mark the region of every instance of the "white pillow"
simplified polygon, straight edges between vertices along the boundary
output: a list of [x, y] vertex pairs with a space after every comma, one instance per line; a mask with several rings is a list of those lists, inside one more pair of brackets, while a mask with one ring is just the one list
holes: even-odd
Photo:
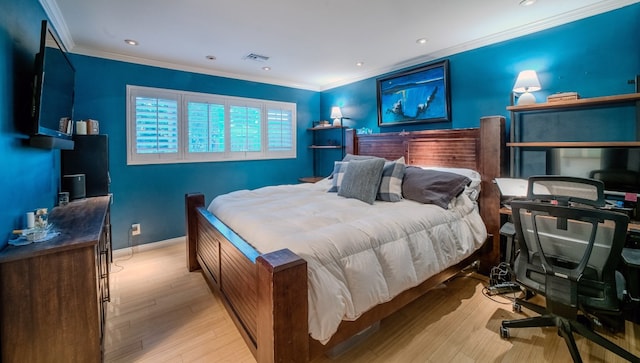
[[481, 177], [480, 173], [472, 169], [462, 168], [456, 168], [442, 167], [432, 166], [412, 165], [423, 169], [427, 169], [448, 172], [457, 174], [465, 176], [471, 179], [471, 183], [465, 187], [464, 193], [473, 201], [477, 201], [479, 194], [481, 190]]

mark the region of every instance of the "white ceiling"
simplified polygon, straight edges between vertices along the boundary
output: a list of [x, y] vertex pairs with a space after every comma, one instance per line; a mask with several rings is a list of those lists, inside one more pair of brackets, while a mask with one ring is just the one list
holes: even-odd
[[[64, 44], [71, 52], [131, 62], [313, 90], [324, 90], [401, 68], [523, 35], [636, 3], [640, 0], [539, 0], [532, 6], [520, 6], [518, 0], [197, 0], [40, 0]], [[270, 57], [266, 63], [242, 59], [251, 52]], [[134, 39], [140, 43], [135, 47], [125, 44], [124, 39]], [[417, 38], [428, 38], [425, 44], [416, 44]], [[215, 61], [206, 59], [207, 54], [215, 56]], [[357, 67], [355, 62], [364, 62], [363, 66]], [[265, 66], [271, 67], [270, 71], [261, 70]]]

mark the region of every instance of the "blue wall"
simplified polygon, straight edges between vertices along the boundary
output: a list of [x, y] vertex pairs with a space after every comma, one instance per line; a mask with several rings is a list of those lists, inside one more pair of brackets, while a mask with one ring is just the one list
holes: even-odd
[[634, 92], [634, 85], [627, 84], [627, 80], [634, 79], [640, 72], [640, 3], [522, 37], [450, 56], [450, 82], [452, 115], [451, 122], [396, 126], [379, 128], [377, 124], [376, 93], [376, 78], [367, 79], [323, 92], [321, 96], [321, 117], [328, 119], [331, 106], [338, 105], [343, 108], [343, 115], [351, 118], [349, 125], [356, 128], [367, 127], [376, 132], [395, 132], [404, 129], [408, 131], [426, 129], [478, 127], [480, 117], [490, 115], [509, 115], [505, 108], [510, 104], [510, 93], [519, 71], [527, 69], [536, 69], [543, 89], [535, 94], [538, 102], [544, 101], [547, 95], [558, 92], [577, 91], [583, 98], [621, 94]]
[[[77, 70], [75, 119], [93, 118], [100, 121], [100, 132], [109, 135], [111, 188], [114, 197], [112, 209], [112, 223], [115, 249], [125, 247], [130, 243], [135, 244], [157, 241], [185, 235], [184, 194], [191, 192], [205, 192], [207, 205], [216, 195], [239, 189], [251, 189], [267, 185], [297, 183], [297, 178], [311, 174], [311, 157], [307, 145], [311, 142], [306, 129], [318, 115], [320, 94], [316, 92], [159, 68], [73, 54], [72, 61]], [[298, 134], [298, 159], [258, 161], [193, 163], [153, 165], [126, 165], [126, 88], [127, 84], [134, 85], [291, 102], [297, 103]], [[141, 223], [142, 234], [129, 242], [129, 229], [132, 223]]]
[[[122, 248], [131, 243], [146, 243], [184, 235], [184, 193], [197, 191], [204, 192], [208, 203], [215, 195], [242, 188], [254, 188], [269, 184], [295, 183], [298, 177], [311, 175], [311, 153], [307, 148], [312, 136], [306, 130], [312, 120], [329, 119], [330, 106], [342, 105], [346, 125], [357, 128], [368, 127], [377, 132], [478, 126], [480, 117], [487, 115], [508, 115], [504, 107], [510, 103], [510, 90], [519, 71], [530, 67], [538, 71], [543, 90], [535, 94], [542, 101], [548, 94], [563, 91], [578, 91], [584, 98], [633, 92], [634, 86], [626, 83], [640, 72], [640, 3], [621, 9], [509, 41], [450, 56], [452, 122], [378, 128], [377, 121], [375, 77], [319, 93], [290, 88], [158, 68], [77, 55], [72, 57], [77, 73], [75, 119], [93, 118], [99, 120], [101, 132], [110, 135], [110, 164], [114, 202], [112, 207], [114, 248]], [[126, 166], [126, 84], [294, 102], [298, 105], [298, 158], [289, 160]], [[33, 59], [38, 47], [40, 23], [46, 16], [37, 0], [3, 0], [0, 16], [0, 156], [0, 198], [0, 247], [4, 244], [12, 229], [22, 227], [24, 213], [37, 207], [53, 207], [59, 186], [60, 154], [58, 150], [41, 150], [24, 146], [25, 138], [15, 125], [23, 120], [27, 111]], [[131, 223], [142, 223], [142, 235], [133, 241], [127, 240]]]
[[30, 97], [34, 58], [39, 46], [41, 20], [47, 18], [37, 0], [3, 0], [0, 12], [0, 248], [4, 246], [11, 235], [11, 230], [25, 227], [25, 212], [44, 207], [52, 208], [57, 198], [59, 182], [60, 152], [33, 148], [26, 145], [27, 139], [20, 131], [29, 119]]

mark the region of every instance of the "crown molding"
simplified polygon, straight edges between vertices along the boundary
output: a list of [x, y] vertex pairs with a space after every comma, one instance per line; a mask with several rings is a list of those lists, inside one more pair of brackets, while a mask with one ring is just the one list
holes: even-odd
[[276, 85], [314, 91], [324, 91], [398, 70], [470, 50], [527, 35], [585, 18], [621, 8], [639, 2], [639, 0], [607, 0], [566, 13], [514, 28], [451, 47], [430, 53], [395, 64], [391, 66], [374, 69], [364, 73], [360, 76], [322, 85], [300, 83], [272, 78], [231, 73], [161, 61], [81, 48], [76, 48], [63, 16], [55, 0], [39, 0], [45, 12], [49, 18], [65, 48], [74, 53], [139, 64], [216, 76]]
[[75, 46], [75, 44], [62, 14], [55, 0], [39, 0], [39, 1], [57, 34], [59, 39], [67, 50], [72, 50]]
[[93, 49], [86, 49], [79, 47], [75, 47], [72, 53], [82, 55], [95, 57], [143, 65], [195, 73], [241, 80], [275, 85], [319, 92], [320, 90], [318, 85], [298, 83], [287, 80], [265, 77], [254, 76], [214, 70], [207, 68], [197, 67], [145, 58], [135, 57], [116, 53], [101, 51], [97, 51]]
[[365, 73], [358, 77], [321, 86], [319, 91], [324, 91], [374, 77], [405, 68], [417, 65], [474, 49], [531, 34], [582, 19], [617, 9], [640, 2], [637, 0], [608, 0], [556, 16], [545, 19], [514, 28], [451, 47], [443, 49], [418, 57], [407, 60], [389, 67], [379, 68]]

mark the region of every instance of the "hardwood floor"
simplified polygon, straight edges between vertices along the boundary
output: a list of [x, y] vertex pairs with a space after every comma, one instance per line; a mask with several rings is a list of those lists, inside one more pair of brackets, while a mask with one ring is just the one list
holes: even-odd
[[[210, 290], [199, 272], [189, 273], [185, 265], [185, 247], [183, 242], [178, 241], [129, 255], [117, 252], [112, 266], [111, 289], [112, 300], [109, 304], [105, 343], [105, 361], [112, 362], [255, 362], [220, 301]], [[499, 296], [493, 301], [481, 293], [487, 282], [483, 276], [470, 272], [454, 279], [432, 291], [389, 318], [382, 321], [378, 330], [361, 343], [333, 360], [323, 356], [312, 363], [339, 362], [385, 363], [390, 362], [570, 362], [571, 358], [562, 338], [558, 336], [555, 328], [543, 328], [511, 329], [511, 340], [502, 340], [498, 332], [501, 320], [533, 315], [524, 308], [522, 313], [512, 313], [510, 301]], [[624, 362], [624, 360], [577, 335], [577, 345], [585, 362]], [[613, 341], [640, 356], [640, 326], [627, 322], [625, 335], [607, 336]]]

